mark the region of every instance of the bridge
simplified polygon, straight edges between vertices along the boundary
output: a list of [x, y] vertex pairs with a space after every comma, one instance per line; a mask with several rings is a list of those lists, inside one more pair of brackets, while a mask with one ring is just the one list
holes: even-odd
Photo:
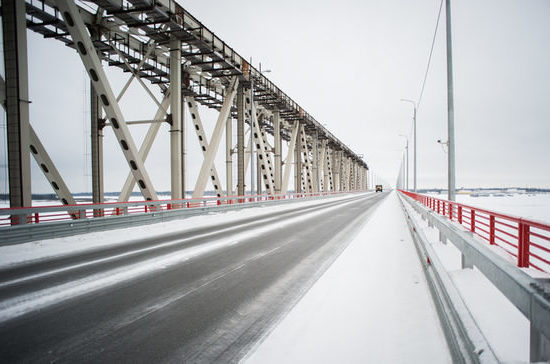
[[[261, 72], [174, 0], [3, 0], [2, 17], [5, 72], [0, 89], [7, 122], [9, 189], [9, 208], [0, 208], [0, 317], [1, 357], [7, 361], [73, 361], [281, 362], [292, 343], [276, 337], [297, 338], [286, 322], [302, 320], [299, 313], [317, 310], [316, 291], [340, 292], [339, 305], [322, 312], [331, 317], [350, 307], [339, 336], [359, 353], [370, 351], [370, 356], [350, 356], [350, 361], [409, 361], [487, 363], [511, 360], [488, 325], [476, 315], [446, 259], [439, 251], [451, 241], [461, 265], [458, 269], [491, 283], [499, 293], [490, 303], [511, 305], [530, 328], [521, 337], [527, 352], [520, 360], [536, 362], [550, 359], [550, 225], [404, 190], [374, 192], [376, 181], [364, 155], [352, 150]], [[27, 29], [71, 47], [90, 78], [91, 201], [80, 203], [31, 124], [36, 116], [30, 114]], [[169, 130], [170, 195], [159, 194], [145, 163], [163, 126]], [[115, 201], [106, 201], [104, 137], [113, 133], [129, 173]], [[156, 106], [155, 113], [133, 121], [124, 114], [121, 101], [134, 82]], [[43, 206], [33, 204], [31, 186], [31, 155], [60, 202]], [[189, 164], [186, 158], [186, 123], [196, 139], [203, 157], [194, 186], [186, 186]], [[342, 358], [348, 347], [335, 344], [319, 349], [331, 336], [315, 343], [317, 354], [307, 353], [318, 361]], [[129, 77], [119, 90], [107, 72], [117, 68]], [[140, 146], [130, 128], [135, 125], [149, 126]], [[358, 288], [344, 290], [348, 280], [365, 283], [369, 298]], [[411, 339], [410, 329], [420, 337], [412, 347], [395, 348]], [[208, 108], [217, 114], [212, 126], [203, 121]], [[339, 266], [342, 274], [331, 283], [329, 277]], [[358, 309], [358, 304], [367, 306], [368, 321]], [[225, 159], [223, 170], [215, 163], [221, 153]], [[352, 273], [341, 270], [347, 265], [355, 267]], [[294, 361], [304, 360], [298, 349]], [[431, 233], [437, 234], [437, 244], [430, 240]], [[141, 196], [131, 198], [136, 187]], [[364, 334], [371, 342], [357, 340]]]

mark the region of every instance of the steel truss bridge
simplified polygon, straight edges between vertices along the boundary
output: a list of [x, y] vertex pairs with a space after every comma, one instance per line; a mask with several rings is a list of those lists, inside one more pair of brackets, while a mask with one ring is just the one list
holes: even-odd
[[[175, 200], [185, 198], [184, 117], [187, 108], [204, 156], [198, 178], [193, 189], [193, 198], [202, 197], [210, 180], [218, 197], [237, 195], [242, 196], [246, 194], [245, 171], [257, 165], [257, 192], [269, 195], [287, 195], [292, 168], [296, 193], [334, 192], [366, 189], [368, 167], [363, 158], [351, 150], [233, 49], [173, 0], [95, 0], [91, 1], [55, 0], [7, 0], [2, 2], [2, 17], [6, 73], [3, 98], [7, 116], [8, 155], [10, 207], [31, 207], [30, 154], [34, 157], [61, 202], [66, 205], [75, 205], [75, 199], [29, 122], [26, 28], [41, 34], [46, 38], [54, 38], [75, 49], [91, 80], [91, 139], [93, 203], [103, 203], [103, 137], [106, 127], [113, 131], [130, 170], [118, 200], [125, 203], [137, 183], [144, 200], [157, 200], [157, 194], [144, 163], [163, 121], [170, 124], [171, 198]], [[119, 102], [134, 79], [159, 107], [152, 120], [131, 121], [126, 119], [119, 106]], [[105, 65], [119, 68], [132, 76], [117, 96], [104, 70]], [[205, 132], [198, 105], [204, 105], [219, 112], [213, 133], [209, 138]], [[226, 130], [226, 176], [225, 187], [219, 176], [214, 161]], [[136, 145], [129, 128], [133, 123], [150, 123], [143, 145]], [[157, 100], [151, 89], [159, 87], [163, 97]], [[288, 154], [283, 161], [283, 142], [288, 143]], [[231, 140], [235, 123], [237, 132], [236, 146]], [[237, 185], [233, 185], [234, 168], [237, 174]]]

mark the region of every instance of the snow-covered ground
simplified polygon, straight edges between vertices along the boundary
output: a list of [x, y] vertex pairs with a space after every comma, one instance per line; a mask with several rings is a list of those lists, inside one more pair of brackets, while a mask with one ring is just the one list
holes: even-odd
[[246, 360], [250, 363], [442, 363], [451, 362], [446, 343], [428, 287], [395, 192], [392, 192], [382, 203], [377, 210], [342, 254], [280, 323], [250, 355]]
[[[532, 219], [543, 222], [550, 223], [550, 193], [524, 194], [518, 192], [513, 194], [493, 194], [489, 196], [482, 196], [476, 197], [466, 194], [456, 194], [457, 202], [506, 214]], [[435, 198], [447, 199], [446, 194], [432, 194]]]

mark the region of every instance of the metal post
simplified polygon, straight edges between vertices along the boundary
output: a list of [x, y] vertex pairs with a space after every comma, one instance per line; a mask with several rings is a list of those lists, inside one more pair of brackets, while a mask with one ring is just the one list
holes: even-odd
[[[30, 138], [28, 80], [25, 2], [18, 0], [3, 0], [2, 5], [2, 16], [4, 51], [6, 101], [8, 160], [10, 208], [18, 207], [31, 206], [31, 182], [29, 144]], [[25, 218], [12, 217], [12, 223], [26, 223]]]
[[298, 125], [298, 135], [296, 139], [295, 154], [295, 193], [302, 193], [302, 136], [300, 123], [297, 120], [296, 122]]
[[452, 55], [451, 12], [451, 7], [450, 0], [446, 0], [446, 23], [447, 67], [447, 81], [448, 115], [448, 200], [455, 201], [455, 151], [454, 128], [454, 115], [453, 76]]
[[[92, 179], [92, 200], [94, 204], [103, 203], [104, 201], [104, 184], [103, 161], [103, 129], [100, 118], [99, 98], [93, 86], [93, 82], [90, 82], [90, 90], [91, 130], [91, 157]], [[95, 216], [102, 216], [103, 212], [99, 210], [94, 211]]]
[[414, 137], [413, 135], [414, 151], [414, 176], [413, 185], [414, 191], [416, 194], [417, 190], [417, 138], [416, 119], [417, 111], [416, 104], [414, 104], [413, 125], [413, 129]]
[[232, 164], [232, 150], [233, 146], [232, 137], [233, 123], [231, 113], [230, 113], [227, 119], [226, 128], [226, 196], [233, 196], [233, 185], [232, 181], [233, 177]]
[[171, 87], [170, 99], [171, 119], [172, 121], [170, 129], [170, 155], [171, 177], [171, 199], [175, 200], [182, 199], [182, 147], [181, 143], [182, 137], [182, 114], [181, 105], [182, 101], [181, 82], [181, 41], [177, 40], [170, 40], [170, 89]]
[[275, 110], [273, 113], [274, 137], [274, 161], [275, 169], [274, 173], [275, 181], [275, 194], [277, 195], [281, 193], [282, 175], [282, 165], [281, 161], [282, 145], [280, 116], [279, 111]]
[[237, 96], [237, 167], [237, 193], [240, 197], [245, 195], [245, 138], [244, 132], [245, 126], [245, 102], [246, 92], [245, 88], [241, 86], [238, 91]]
[[253, 137], [255, 128], [254, 125], [257, 121], [256, 120], [256, 115], [254, 115], [254, 87], [252, 73], [252, 59], [250, 59], [250, 100], [250, 126], [251, 130], [250, 135], [250, 158], [251, 180], [251, 194], [254, 194], [254, 188], [255, 190], [254, 181], [255, 176], [254, 169], [254, 165], [255, 161], [254, 154], [254, 142]]

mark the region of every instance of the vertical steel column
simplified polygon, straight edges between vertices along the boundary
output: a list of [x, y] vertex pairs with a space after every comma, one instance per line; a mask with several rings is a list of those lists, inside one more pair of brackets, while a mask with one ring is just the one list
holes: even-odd
[[282, 185], [282, 164], [281, 162], [282, 146], [281, 129], [280, 114], [278, 110], [273, 111], [274, 138], [274, 165], [275, 169], [274, 173], [275, 183], [275, 194], [280, 194]]
[[246, 114], [245, 105], [246, 89], [242, 86], [238, 88], [237, 99], [237, 193], [240, 197], [245, 195], [245, 142], [244, 138], [245, 130], [245, 112]]
[[[104, 181], [103, 158], [103, 122], [100, 117], [101, 111], [98, 94], [93, 86], [92, 80], [90, 83], [90, 92], [91, 142], [91, 158], [92, 180], [92, 200], [94, 204], [103, 203], [104, 201]], [[97, 216], [102, 216], [102, 211], [96, 211]]]
[[316, 133], [312, 136], [313, 142], [313, 151], [312, 149], [313, 157], [312, 165], [313, 179], [312, 177], [313, 188], [312, 192], [316, 192], [315, 193], [319, 192], [319, 165], [318, 144], [318, 132], [314, 132]]
[[340, 184], [341, 178], [341, 172], [340, 155], [340, 151], [335, 150], [332, 154], [334, 163], [334, 185], [335, 191], [341, 191], [341, 182]]
[[302, 139], [303, 141], [301, 130], [301, 126], [298, 120], [296, 122], [298, 125], [298, 132], [300, 135], [296, 138], [295, 155], [295, 192], [300, 193], [302, 192], [302, 156], [301, 158], [302, 152]]
[[233, 196], [233, 185], [232, 156], [233, 141], [232, 140], [233, 125], [233, 121], [231, 113], [230, 113], [227, 119], [226, 130], [226, 196]]
[[[30, 138], [28, 80], [25, 2], [20, 0], [3, 0], [2, 5], [2, 16], [5, 72], [5, 84], [7, 127], [8, 159], [10, 207], [18, 207], [31, 206], [31, 181], [29, 148]], [[12, 217], [12, 223], [26, 223], [25, 218]]]
[[171, 117], [170, 140], [170, 155], [171, 177], [171, 199], [182, 199], [182, 138], [182, 101], [181, 62], [181, 41], [177, 40], [170, 40], [170, 101]]

